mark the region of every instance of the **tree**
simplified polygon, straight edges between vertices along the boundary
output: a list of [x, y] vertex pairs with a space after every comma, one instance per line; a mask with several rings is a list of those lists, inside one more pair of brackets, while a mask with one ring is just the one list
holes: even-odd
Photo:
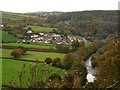
[[60, 44], [61, 45], [56, 45], [56, 50], [61, 53], [66, 53], [70, 52], [70, 48], [67, 46]]
[[74, 81], [74, 77], [70, 74], [66, 74], [63, 79], [62, 85], [63, 83], [62, 87], [65, 88], [72, 88], [73, 86]]
[[27, 51], [27, 48], [20, 46], [16, 49], [21, 49], [22, 53], [22, 55], [25, 55]]
[[49, 75], [49, 79], [50, 81], [56, 79], [61, 80], [61, 76], [57, 75], [59, 74], [53, 73], [50, 77]]
[[52, 65], [54, 66], [58, 66], [58, 68], [61, 64], [61, 59], [60, 58], [56, 58], [52, 60]]
[[15, 57], [16, 58], [22, 55], [22, 50], [20, 49], [13, 49], [11, 53], [11, 55]]
[[75, 74], [80, 77], [80, 83], [82, 86], [85, 85], [86, 81], [87, 70], [85, 65], [83, 61], [81, 60], [76, 60], [78, 59], [74, 60], [73, 64], [71, 68], [73, 70], [75, 70]]
[[74, 40], [72, 43], [72, 46], [78, 48], [80, 47], [80, 42], [79, 44], [78, 40]]
[[73, 62], [78, 56], [77, 55], [73, 53], [70, 53], [66, 55], [65, 56], [63, 60], [63, 65], [65, 69], [70, 69], [72, 66]]
[[48, 58], [45, 59], [45, 62], [48, 64], [52, 63], [52, 59], [48, 57]]
[[101, 55], [97, 58], [100, 62], [98, 63], [100, 64], [98, 68], [98, 71], [96, 77], [96, 82], [98, 87], [101, 88], [110, 88], [114, 87], [112, 88], [120, 87], [120, 79], [119, 75], [120, 77], [120, 71], [119, 73], [120, 68], [120, 64], [118, 63], [120, 63], [119, 54], [118, 46], [119, 44], [113, 41], [109, 42], [106, 46], [106, 51]]

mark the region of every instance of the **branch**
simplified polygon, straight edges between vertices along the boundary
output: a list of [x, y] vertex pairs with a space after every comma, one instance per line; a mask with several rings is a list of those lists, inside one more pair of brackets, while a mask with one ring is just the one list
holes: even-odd
[[110, 88], [116, 85], [119, 81], [117, 81], [117, 82], [107, 87], [108, 88]]

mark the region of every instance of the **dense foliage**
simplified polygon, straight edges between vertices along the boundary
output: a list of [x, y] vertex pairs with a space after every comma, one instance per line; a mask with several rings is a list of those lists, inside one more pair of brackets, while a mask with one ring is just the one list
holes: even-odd
[[120, 77], [119, 79], [120, 73], [119, 71], [120, 69], [119, 49], [118, 45], [119, 45], [118, 41], [113, 40], [109, 40], [111, 41], [108, 41], [106, 45], [99, 50], [96, 54], [94, 54], [93, 58], [93, 62], [92, 60], [94, 67], [98, 68], [97, 69], [96, 81], [95, 83], [98, 88], [116, 88], [120, 87]]

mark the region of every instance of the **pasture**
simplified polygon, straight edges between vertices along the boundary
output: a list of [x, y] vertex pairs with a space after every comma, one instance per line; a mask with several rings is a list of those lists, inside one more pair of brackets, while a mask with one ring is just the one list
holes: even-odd
[[22, 14], [21, 13], [17, 13], [7, 12], [2, 12], [2, 18], [14, 20], [22, 20], [27, 17], [34, 17], [36, 16]]
[[17, 47], [21, 46], [27, 48], [39, 48], [37, 49], [41, 48], [46, 49], [55, 48], [55, 45], [51, 44], [29, 44], [17, 43], [4, 43], [1, 45], [6, 46], [12, 46]]
[[17, 41], [17, 39], [19, 39], [5, 31], [0, 31], [1, 34], [2, 32], [2, 38], [0, 38], [0, 40], [2, 40], [4, 42], [12, 42]]
[[[23, 65], [24, 63], [25, 65], [25, 72], [26, 70], [25, 79], [27, 83], [28, 78], [30, 75], [30, 69], [29, 68], [32, 63], [33, 65], [33, 63], [21, 61], [17, 61], [8, 59], [3, 59], [2, 62], [2, 72], [3, 70], [2, 75], [2, 82], [4, 86], [4, 84], [8, 84], [8, 83], [12, 78], [12, 77], [16, 80], [18, 81], [16, 81], [18, 84], [19, 80], [18, 82], [19, 78], [18, 80], [18, 74], [20, 69]], [[38, 64], [39, 66], [39, 71], [38, 75], [39, 73], [39, 78], [36, 79], [39, 80], [43, 81], [47, 80], [49, 76], [53, 73], [57, 73], [58, 75], [63, 76], [65, 73], [65, 71], [56, 67], [54, 67], [50, 65], [42, 63]], [[42, 69], [43, 67], [47, 67], [47, 70], [48, 68], [51, 72], [49, 74], [45, 74], [42, 70], [44, 69]]]
[[[18, 58], [20, 59], [33, 60], [39, 60], [43, 61], [48, 57], [52, 58], [52, 59], [56, 58], [60, 58], [63, 59], [65, 55], [66, 54], [60, 53], [46, 52], [37, 52], [31, 51], [27, 51], [27, 53], [26, 54], [21, 56], [21, 57]], [[13, 49], [0, 49], [0, 53], [2, 50], [2, 56], [5, 57], [12, 58], [14, 57], [10, 55], [12, 50]]]
[[25, 16], [21, 14], [14, 13], [8, 12], [2, 12], [2, 18], [10, 19], [15, 20], [20, 20], [25, 18]]
[[56, 28], [52, 28], [37, 26], [29, 26], [31, 27], [33, 32], [51, 32], [54, 31], [52, 30]]

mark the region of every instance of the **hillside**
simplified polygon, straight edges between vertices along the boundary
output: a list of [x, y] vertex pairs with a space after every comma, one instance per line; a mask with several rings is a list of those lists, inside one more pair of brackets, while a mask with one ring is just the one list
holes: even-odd
[[[3, 42], [15, 42], [19, 39], [14, 36], [8, 33], [9, 32], [2, 31], [2, 39], [0, 38]], [[0, 32], [1, 34], [1, 30]]]
[[63, 13], [59, 15], [55, 15], [48, 17], [47, 21], [49, 22], [51, 26], [63, 29], [66, 33], [70, 32], [68, 33], [75, 35], [92, 36], [94, 35], [94, 36], [100, 39], [106, 38], [109, 34], [114, 34], [118, 29], [117, 30], [118, 20], [118, 12], [116, 11], [112, 11], [113, 10], [109, 11], [87, 11], [75, 12], [71, 12]]
[[119, 46], [118, 33], [118, 11], [114, 10], [106, 10], [108, 11], [100, 10], [92, 10], [94, 11], [89, 11], [67, 12], [36, 12], [22, 13], [2, 12], [3, 17], [2, 18], [3, 22], [1, 26], [2, 30], [1, 29], [0, 33], [2, 33], [2, 38], [0, 38], [2, 42], [0, 51], [4, 54], [0, 57], [3, 64], [2, 69], [3, 67], [3, 87], [8, 88], [10, 87], [15, 88], [24, 88], [26, 87], [30, 89], [37, 88], [78, 88], [120, 88], [120, 71], [119, 73], [120, 68], [119, 49], [118, 44]]
[[[110, 35], [115, 35], [118, 29], [118, 12], [113, 10], [114, 11], [110, 10], [111, 11], [89, 11], [71, 12], [40, 12], [26, 13], [22, 14], [18, 13], [17, 14], [13, 13], [3, 12], [3, 24], [11, 26], [12, 28], [11, 29], [13, 30], [17, 28], [18, 30], [13, 33], [19, 34], [21, 34], [21, 30], [28, 25], [33, 26], [35, 27], [30, 28], [34, 30], [32, 31], [36, 31], [38, 32], [42, 30], [43, 31], [47, 31], [45, 30], [51, 31], [51, 30], [46, 28], [55, 28], [56, 28], [61, 31], [65, 33], [65, 34], [72, 35], [77, 35], [87, 37], [91, 37], [92, 41], [93, 40], [96, 38], [101, 39], [105, 39]], [[13, 26], [18, 26], [16, 27], [12, 27]], [[42, 27], [47, 27], [45, 28], [41, 28]], [[12, 33], [14, 32], [10, 32]], [[24, 34], [23, 32], [22, 34]]]

